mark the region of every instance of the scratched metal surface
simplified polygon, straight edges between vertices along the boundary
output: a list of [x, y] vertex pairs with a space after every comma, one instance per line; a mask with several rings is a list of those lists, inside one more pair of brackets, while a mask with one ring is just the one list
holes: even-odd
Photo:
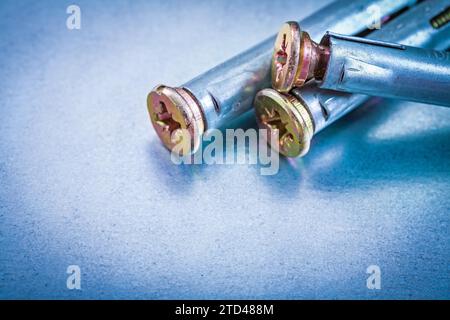
[[[370, 298], [450, 298], [450, 242], [449, 222], [450, 200], [450, 109], [381, 99], [356, 111], [315, 138], [311, 152], [306, 158], [294, 161], [282, 161], [278, 176], [260, 176], [258, 166], [174, 166], [151, 129], [145, 105], [147, 92], [157, 83], [180, 84], [274, 33], [283, 21], [304, 17], [320, 5], [322, 1], [173, 1], [76, 1], [82, 10], [82, 30], [70, 32], [65, 27], [67, 1], [14, 1], [0, 2], [0, 298]], [[66, 289], [66, 267], [73, 264], [80, 265], [82, 272], [81, 292]], [[382, 273], [382, 290], [367, 290], [365, 269], [372, 264], [380, 265]]]

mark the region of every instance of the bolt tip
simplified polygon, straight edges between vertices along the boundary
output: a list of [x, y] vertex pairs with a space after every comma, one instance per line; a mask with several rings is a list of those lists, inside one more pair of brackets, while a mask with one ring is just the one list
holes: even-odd
[[167, 149], [172, 150], [178, 146], [179, 153], [183, 155], [197, 150], [204, 130], [204, 122], [199, 105], [185, 88], [173, 88], [163, 85], [159, 85], [147, 95], [147, 106], [151, 122], [159, 138]]
[[[287, 94], [282, 94], [272, 89], [264, 89], [257, 94], [255, 100], [255, 109], [257, 121], [260, 128], [268, 130], [267, 135], [267, 141], [271, 147], [287, 157], [297, 157], [305, 155], [309, 150], [311, 140], [314, 132], [313, 121], [306, 108], [296, 99], [292, 96]], [[277, 145], [273, 145], [271, 137], [278, 132], [278, 138]]]

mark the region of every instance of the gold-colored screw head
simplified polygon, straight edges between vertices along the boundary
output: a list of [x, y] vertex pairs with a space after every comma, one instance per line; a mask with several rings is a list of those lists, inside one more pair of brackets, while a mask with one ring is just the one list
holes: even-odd
[[199, 105], [187, 90], [182, 88], [173, 88], [161, 85], [150, 92], [147, 99], [147, 105], [150, 118], [156, 132], [167, 149], [172, 150], [177, 146], [177, 149], [181, 155], [195, 152], [199, 146], [201, 140], [201, 136], [205, 129], [204, 121], [202, 115]]
[[[310, 146], [310, 142], [314, 133], [314, 126], [312, 118], [306, 108], [293, 96], [286, 94], [282, 94], [272, 89], [264, 89], [257, 94], [255, 100], [255, 110], [258, 124], [261, 129], [266, 129], [268, 133], [267, 140], [271, 147], [287, 157], [296, 157], [305, 155], [309, 150]], [[272, 145], [270, 137], [278, 132], [278, 145]]]
[[286, 22], [281, 28], [276, 39], [271, 68], [272, 86], [278, 91], [283, 93], [288, 92], [293, 88], [302, 86], [307, 80], [313, 77], [315, 67], [317, 58], [317, 44], [312, 41], [307, 33], [302, 31], [297, 22]]

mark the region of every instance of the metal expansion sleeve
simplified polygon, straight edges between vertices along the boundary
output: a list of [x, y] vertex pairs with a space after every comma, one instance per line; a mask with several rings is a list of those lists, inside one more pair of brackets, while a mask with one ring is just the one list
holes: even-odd
[[325, 74], [318, 84], [320, 88], [391, 98], [401, 99], [450, 107], [450, 53], [446, 52], [394, 44], [394, 43], [340, 35], [328, 32], [320, 44], [329, 48], [328, 62], [326, 68]]

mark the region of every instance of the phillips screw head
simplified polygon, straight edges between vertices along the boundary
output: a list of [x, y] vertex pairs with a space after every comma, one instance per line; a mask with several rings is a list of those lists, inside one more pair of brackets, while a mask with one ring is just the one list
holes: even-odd
[[312, 41], [308, 33], [302, 31], [297, 22], [286, 22], [281, 28], [276, 39], [271, 68], [272, 87], [278, 91], [284, 93], [289, 92], [292, 88], [303, 86], [306, 81], [313, 78], [320, 59], [328, 54], [327, 49]]
[[201, 110], [197, 102], [189, 92], [183, 88], [173, 88], [161, 85], [150, 92], [147, 99], [147, 105], [150, 119], [157, 134], [165, 146], [168, 150], [173, 150], [175, 146], [180, 145], [180, 155], [186, 155], [189, 153], [194, 153], [198, 148], [201, 142], [201, 136], [204, 132], [205, 128], [204, 122]]
[[270, 137], [276, 132], [278, 132], [278, 146], [271, 145], [271, 147], [287, 157], [297, 157], [305, 155], [309, 150], [312, 137], [314, 133], [314, 124], [312, 118], [304, 105], [294, 97], [288, 94], [282, 94], [272, 89], [264, 89], [257, 94], [255, 100], [255, 111], [258, 124], [261, 129], [266, 129], [268, 133], [268, 144], [272, 143]]

